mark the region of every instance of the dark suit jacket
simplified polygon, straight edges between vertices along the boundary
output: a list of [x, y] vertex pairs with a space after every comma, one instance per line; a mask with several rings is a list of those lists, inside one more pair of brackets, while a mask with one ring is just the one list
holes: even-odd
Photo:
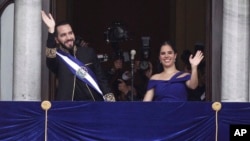
[[[76, 77], [69, 69], [64, 62], [60, 60], [59, 56], [56, 55], [53, 59], [53, 57], [47, 57], [46, 60], [47, 65], [48, 69], [57, 75], [58, 81], [56, 96], [55, 100], [76, 100], [76, 101], [80, 100], [101, 101], [103, 101], [103, 97], [91, 87], [86, 84]], [[74, 47], [76, 48], [75, 53], [75, 57], [83, 63], [93, 71], [96, 76], [97, 80], [97, 82], [104, 95], [110, 93], [112, 93], [107, 80], [105, 73], [104, 73], [96, 54], [93, 48], [87, 47]], [[52, 48], [50, 47], [50, 49], [54, 49]]]

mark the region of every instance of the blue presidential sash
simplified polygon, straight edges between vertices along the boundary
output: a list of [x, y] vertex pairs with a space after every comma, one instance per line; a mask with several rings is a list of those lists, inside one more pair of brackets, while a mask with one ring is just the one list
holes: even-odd
[[95, 74], [83, 63], [79, 60], [71, 55], [62, 51], [58, 49], [56, 53], [62, 60], [67, 66], [74, 75], [76, 75], [76, 77], [96, 90], [99, 94], [103, 95], [103, 94], [99, 87], [97, 83]]

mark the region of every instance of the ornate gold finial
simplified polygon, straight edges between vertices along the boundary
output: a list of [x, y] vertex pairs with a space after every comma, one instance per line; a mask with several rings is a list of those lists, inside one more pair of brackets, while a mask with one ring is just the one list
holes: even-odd
[[42, 109], [45, 110], [49, 110], [51, 107], [51, 102], [46, 100], [42, 102], [41, 105]]
[[218, 111], [220, 110], [222, 106], [220, 102], [214, 102], [212, 105], [213, 110]]

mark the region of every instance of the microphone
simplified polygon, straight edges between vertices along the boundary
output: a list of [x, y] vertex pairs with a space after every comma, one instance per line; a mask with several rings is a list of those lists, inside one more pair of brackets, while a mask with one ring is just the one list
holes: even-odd
[[109, 34], [109, 32], [110, 28], [107, 28], [109, 29], [105, 32], [104, 33], [106, 36], [106, 42], [109, 43], [110, 42], [109, 37], [110, 32]]
[[132, 49], [130, 53], [131, 55], [131, 60], [134, 60], [134, 57], [136, 53], [136, 52], [133, 48], [133, 51]]
[[133, 48], [133, 51], [132, 49], [130, 53], [131, 55], [131, 88], [132, 86], [131, 95], [131, 101], [133, 101], [134, 93], [133, 86], [134, 88], [134, 57], [136, 53], [136, 52]]

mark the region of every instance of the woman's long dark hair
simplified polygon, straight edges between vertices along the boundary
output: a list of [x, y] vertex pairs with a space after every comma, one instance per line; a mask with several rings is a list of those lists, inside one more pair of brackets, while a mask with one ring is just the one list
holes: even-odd
[[[169, 45], [173, 50], [176, 55], [177, 51], [177, 50], [173, 42], [169, 41], [164, 41], [160, 46], [158, 52], [160, 56], [160, 54], [161, 48], [166, 45]], [[161, 63], [159, 62], [161, 61], [157, 61], [156, 68], [157, 66], [156, 73], [159, 73], [163, 71], [163, 67]]]

